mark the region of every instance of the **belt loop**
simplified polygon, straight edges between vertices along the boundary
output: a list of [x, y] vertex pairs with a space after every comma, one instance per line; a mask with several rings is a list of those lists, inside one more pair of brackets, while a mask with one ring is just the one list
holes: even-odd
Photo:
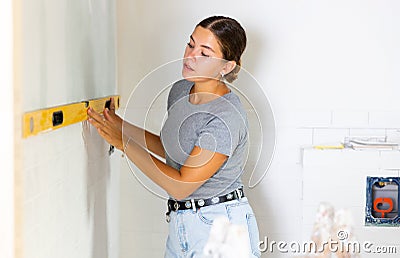
[[191, 199], [192, 208], [195, 213], [197, 209], [195, 203], [194, 199]]

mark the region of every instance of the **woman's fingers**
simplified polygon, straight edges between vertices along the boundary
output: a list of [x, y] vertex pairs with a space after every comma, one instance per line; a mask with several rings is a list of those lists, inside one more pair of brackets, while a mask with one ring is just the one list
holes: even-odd
[[105, 110], [104, 108], [103, 114], [106, 120], [111, 121], [113, 120], [112, 116], [114, 115], [112, 111], [111, 111], [106, 108]]
[[88, 113], [89, 118], [89, 122], [96, 128], [100, 136], [101, 136], [109, 143], [119, 149], [123, 148], [122, 147], [122, 138], [121, 129], [116, 125], [116, 121], [118, 121], [113, 118], [120, 118], [114, 114], [110, 116], [109, 110], [105, 109], [103, 113], [104, 117], [98, 113], [91, 108], [89, 108]]
[[122, 120], [119, 116], [115, 114], [115, 111], [111, 110], [105, 109], [103, 113], [106, 120], [110, 122], [112, 125], [114, 127], [119, 130], [122, 130]]
[[114, 98], [111, 98], [110, 109], [110, 111], [115, 113], [115, 103]]
[[102, 116], [94, 110], [91, 108], [88, 109], [88, 114], [91, 119], [92, 117], [92, 121], [93, 119], [95, 123], [97, 123], [102, 124], [100, 123], [104, 122], [104, 117]]
[[107, 119], [103, 116], [102, 116], [98, 113], [97, 112], [90, 108], [88, 111], [89, 118], [89, 122], [98, 129], [100, 129], [103, 131], [107, 131], [107, 125], [111, 124], [106, 120]]

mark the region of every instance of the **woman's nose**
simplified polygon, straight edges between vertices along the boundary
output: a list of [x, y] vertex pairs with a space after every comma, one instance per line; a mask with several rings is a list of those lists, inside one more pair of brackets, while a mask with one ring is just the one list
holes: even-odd
[[201, 56], [201, 50], [196, 48], [190, 49], [189, 47], [186, 57], [189, 58], [193, 58]]

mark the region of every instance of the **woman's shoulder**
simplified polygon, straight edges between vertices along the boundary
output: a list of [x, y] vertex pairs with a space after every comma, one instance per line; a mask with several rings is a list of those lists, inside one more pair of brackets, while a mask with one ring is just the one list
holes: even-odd
[[240, 98], [235, 92], [231, 91], [231, 92], [225, 95], [223, 95], [221, 99], [223, 104], [220, 106], [223, 106], [223, 110], [227, 113], [229, 114], [234, 113], [238, 113], [240, 114], [244, 112], [244, 107], [240, 99]]
[[190, 89], [193, 85], [193, 82], [188, 81], [184, 79], [181, 79], [173, 84], [171, 89], [170, 91], [170, 95], [173, 94], [179, 93], [183, 93]]
[[171, 88], [168, 95], [168, 110], [175, 102], [183, 97], [187, 96], [189, 91], [193, 84], [193, 82], [188, 81], [184, 79], [183, 79], [174, 83]]
[[231, 91], [231, 92], [220, 97], [219, 101], [215, 102], [210, 113], [222, 120], [226, 123], [241, 124], [241, 122], [244, 122], [244, 126], [247, 122], [247, 115], [245, 110], [238, 95]]

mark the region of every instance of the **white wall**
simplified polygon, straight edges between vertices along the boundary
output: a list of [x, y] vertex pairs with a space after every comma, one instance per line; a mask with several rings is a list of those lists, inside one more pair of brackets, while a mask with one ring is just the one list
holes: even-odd
[[109, 146], [85, 123], [79, 123], [25, 139], [21, 138], [21, 119], [24, 112], [95, 98], [104, 97], [116, 93], [115, 8], [115, 1], [22, 1], [15, 1], [15, 14], [16, 55], [15, 59], [16, 67], [17, 110], [18, 126], [15, 131], [19, 143], [17, 159], [18, 167], [15, 171], [18, 189], [16, 203], [18, 216], [22, 218], [18, 226], [18, 257], [34, 258], [59, 257], [80, 257], [84, 258], [101, 257], [118, 257], [119, 236], [118, 232], [119, 204], [119, 172], [120, 156], [115, 154], [110, 158], [107, 153]]
[[2, 1], [0, 4], [0, 34], [2, 39], [0, 42], [0, 69], [2, 72], [2, 76], [0, 76], [0, 84], [2, 88], [2, 100], [0, 104], [0, 116], [2, 119], [2, 132], [0, 135], [0, 141], [3, 146], [0, 151], [0, 158], [2, 166], [0, 177], [0, 212], [1, 216], [0, 223], [0, 234], [1, 238], [0, 245], [0, 257], [6, 258], [10, 258], [14, 257], [14, 247], [15, 241], [14, 236], [14, 224], [15, 220], [14, 203], [14, 123], [13, 111], [14, 109], [13, 92], [13, 26], [12, 1]]
[[[256, 187], [248, 192], [259, 222], [261, 238], [268, 235], [268, 239], [293, 241], [302, 239], [310, 234], [304, 226], [303, 207], [303, 173], [301, 147], [315, 144], [338, 143], [347, 135], [386, 135], [393, 139], [399, 139], [400, 119], [400, 109], [398, 104], [400, 93], [398, 71], [400, 67], [400, 32], [398, 28], [400, 17], [396, 14], [400, 9], [399, 1], [319, 1], [315, 0], [295, 1], [204, 1], [195, 3], [190, 1], [129, 1], [119, 0], [118, 4], [118, 77], [121, 96], [128, 96], [137, 83], [147, 74], [162, 64], [182, 57], [185, 44], [196, 23], [203, 18], [213, 14], [222, 14], [235, 17], [242, 23], [248, 34], [248, 46], [243, 58], [243, 66], [259, 81], [270, 100], [275, 115], [277, 131], [277, 143], [275, 157], [266, 178]], [[126, 165], [121, 174], [121, 257], [161, 257], [166, 235], [166, 224], [163, 217], [165, 202], [142, 187], [131, 174]], [[366, 195], [350, 188], [349, 195]], [[138, 109], [128, 111], [139, 116], [144, 112]], [[159, 121], [150, 126], [152, 130], [158, 130]], [[399, 237], [398, 231], [391, 231], [390, 237]], [[359, 222], [364, 220], [358, 212], [355, 219]], [[269, 257], [280, 256], [277, 254], [263, 254]], [[338, 176], [345, 176], [338, 171]]]

